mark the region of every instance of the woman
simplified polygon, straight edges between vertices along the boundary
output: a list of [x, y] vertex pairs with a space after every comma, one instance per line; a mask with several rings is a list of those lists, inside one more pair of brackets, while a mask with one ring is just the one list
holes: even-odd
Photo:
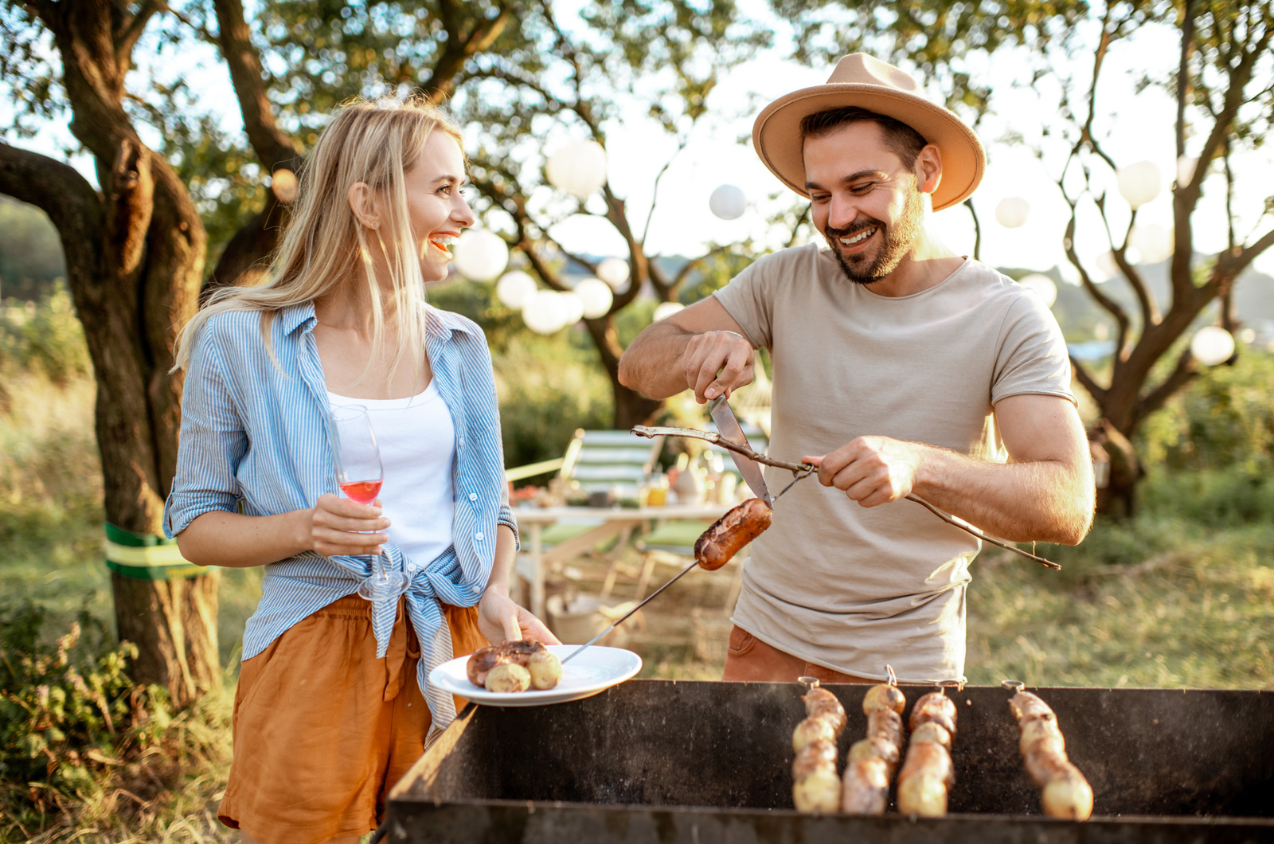
[[[200, 565], [267, 566], [261, 602], [245, 628], [243, 660], [234, 708], [234, 760], [219, 817], [249, 843], [356, 841], [380, 819], [387, 790], [419, 756], [427, 736], [453, 719], [457, 701], [427, 684], [427, 671], [448, 659], [512, 637], [557, 643], [548, 629], [507, 595], [518, 538], [504, 483], [498, 414], [489, 352], [480, 329], [466, 318], [425, 306], [424, 283], [446, 278], [450, 244], [475, 218], [461, 194], [465, 165], [459, 133], [438, 110], [421, 102], [355, 104], [342, 109], [320, 136], [304, 172], [294, 213], [266, 285], [223, 290], [182, 330], [176, 353], [177, 366], [187, 368], [178, 468], [166, 509], [166, 527], [187, 559]], [[385, 466], [381, 498], [365, 506], [337, 495], [331, 409], [352, 404], [368, 406]], [[372, 570], [364, 557], [384, 552], [383, 564], [411, 580], [405, 597], [367, 602], [353, 593]]]

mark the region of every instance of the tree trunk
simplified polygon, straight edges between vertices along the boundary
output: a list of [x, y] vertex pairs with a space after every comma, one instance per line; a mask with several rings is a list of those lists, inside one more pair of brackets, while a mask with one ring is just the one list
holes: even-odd
[[139, 683], [153, 683], [165, 687], [179, 705], [186, 705], [221, 683], [217, 626], [219, 571], [211, 568], [208, 573], [197, 577], [152, 581], [135, 579], [111, 572], [119, 638], [136, 644], [140, 653], [131, 670], [132, 677]]
[[1097, 480], [1096, 501], [1096, 513], [1119, 519], [1131, 519], [1135, 514], [1135, 498], [1136, 486], [1145, 473], [1141, 463], [1131, 442], [1116, 426], [1103, 417], [1087, 432]]
[[[183, 373], [170, 374], [176, 333], [194, 312], [206, 248], [206, 236], [198, 211], [173, 168], [142, 143], [123, 108], [124, 78], [131, 67], [131, 49], [160, 4], [143, 4], [134, 16], [106, 1], [35, 5], [62, 60], [63, 84], [74, 116], [70, 129], [95, 158], [101, 194], [69, 166], [50, 158], [0, 143], [0, 191], [43, 208], [58, 229], [66, 258], [68, 282], [85, 335], [97, 383], [96, 430], [104, 480], [104, 509], [107, 522], [133, 534], [162, 534], [163, 504], [175, 473]], [[138, 646], [139, 656], [130, 670], [135, 682], [167, 687], [176, 706], [185, 706], [220, 682], [216, 625], [218, 573], [187, 578], [151, 580], [112, 575], [118, 633]]]
[[638, 425], [648, 424], [653, 416], [663, 406], [661, 401], [648, 398], [618, 383], [617, 377], [612, 377], [612, 385], [614, 397], [614, 427], [618, 430], [626, 430]]

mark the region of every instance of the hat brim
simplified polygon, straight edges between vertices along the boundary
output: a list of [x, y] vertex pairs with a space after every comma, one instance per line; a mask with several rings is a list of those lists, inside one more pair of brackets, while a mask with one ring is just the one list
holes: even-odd
[[938, 147], [942, 160], [942, 180], [933, 195], [933, 209], [937, 211], [963, 201], [975, 191], [985, 172], [985, 152], [976, 135], [952, 112], [920, 97], [877, 85], [857, 83], [830, 83], [797, 91], [775, 100], [760, 113], [754, 125], [753, 136], [754, 146], [763, 163], [789, 188], [806, 198], [801, 122], [806, 116], [830, 109], [854, 106], [897, 119], [919, 132], [927, 142]]

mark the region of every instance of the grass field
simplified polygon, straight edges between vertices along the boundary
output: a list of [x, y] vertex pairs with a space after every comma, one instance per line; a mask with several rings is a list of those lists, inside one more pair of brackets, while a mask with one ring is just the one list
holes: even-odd
[[[1080, 548], [1041, 547], [1040, 551], [1065, 566], [1059, 574], [1004, 553], [985, 554], [976, 562], [968, 602], [969, 625], [967, 671], [972, 684], [994, 684], [1009, 676], [1036, 685], [1274, 689], [1274, 521], [1263, 516], [1241, 520], [1184, 515], [1171, 503], [1188, 494], [1197, 502], [1207, 479], [1179, 474], [1148, 480], [1146, 499], [1156, 503], [1131, 524], [1100, 524]], [[107, 571], [101, 561], [101, 482], [92, 435], [92, 384], [80, 379], [61, 389], [35, 377], [5, 382], [11, 409], [0, 417], [0, 611], [27, 600], [47, 609], [45, 638], [61, 636], [81, 610], [110, 623], [112, 616]], [[182, 714], [169, 727], [173, 737], [168, 744], [113, 771], [103, 788], [56, 822], [30, 814], [6, 813], [15, 803], [0, 804], [0, 841], [212, 842], [238, 840], [211, 817], [226, 777], [229, 749], [228, 712], [242, 626], [259, 596], [260, 571], [226, 570], [222, 584], [219, 623], [228, 690], [207, 700], [200, 711]], [[616, 642], [643, 655], [645, 678], [718, 679], [729, 625], [724, 605], [731, 578], [730, 569], [686, 578], [647, 610]], [[577, 561], [581, 590], [595, 589], [610, 560], [600, 557]], [[6, 782], [10, 796], [21, 793], [25, 784]]]

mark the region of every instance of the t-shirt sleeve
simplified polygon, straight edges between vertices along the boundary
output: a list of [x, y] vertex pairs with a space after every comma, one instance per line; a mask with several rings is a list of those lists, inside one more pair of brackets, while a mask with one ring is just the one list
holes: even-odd
[[242, 422], [234, 406], [224, 374], [224, 365], [212, 324], [205, 324], [192, 351], [183, 391], [182, 416], [176, 472], [165, 506], [164, 530], [170, 538], [181, 532], [198, 516], [213, 510], [237, 511], [237, 469], [247, 450], [247, 436]]
[[726, 287], [715, 292], [715, 297], [743, 330], [746, 337], [754, 347], [771, 349], [772, 345], [774, 320], [772, 288], [781, 274], [777, 272], [779, 262], [772, 256], [766, 256], [753, 263], [730, 281]]
[[1028, 394], [1054, 395], [1076, 402], [1071, 386], [1071, 371], [1067, 347], [1058, 323], [1041, 298], [1032, 292], [1024, 290], [1007, 311], [1001, 334], [991, 391], [992, 405], [1009, 396]]

